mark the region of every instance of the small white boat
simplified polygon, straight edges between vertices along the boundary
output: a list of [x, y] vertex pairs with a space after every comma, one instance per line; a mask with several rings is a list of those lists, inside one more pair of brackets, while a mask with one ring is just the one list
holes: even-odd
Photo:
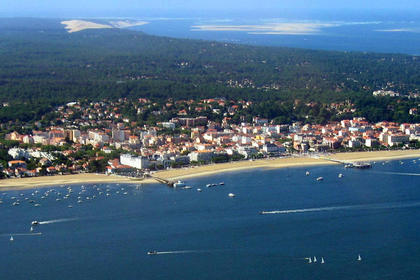
[[316, 256], [314, 256], [313, 261], [314, 263], [318, 261], [317, 260]]
[[173, 185], [174, 188], [181, 187], [185, 187], [186, 186], [185, 182], [178, 180], [180, 181], [175, 182]]
[[183, 189], [192, 189], [192, 187], [190, 186], [187, 186], [183, 187]]
[[10, 236], [10, 241], [14, 241], [14, 240], [13, 236]]
[[200, 192], [203, 190], [200, 188], [198, 188], [197, 191]]
[[229, 193], [228, 196], [231, 197], [235, 197], [235, 194], [233, 193]]
[[33, 226], [30, 227], [30, 232], [33, 232], [34, 230]]
[[220, 182], [219, 185], [225, 185], [225, 183], [224, 182]]
[[211, 184], [207, 184], [206, 187], [208, 188], [213, 186]]
[[149, 255], [157, 255], [157, 251], [153, 250], [155, 251], [150, 251], [146, 253]]
[[323, 179], [323, 177], [319, 177], [315, 179], [318, 181], [322, 181]]
[[343, 174], [341, 173], [337, 176], [340, 178], [344, 177], [343, 176]]
[[310, 256], [308, 259], [308, 263], [312, 263], [312, 260]]
[[308, 171], [306, 171], [305, 175], [308, 176], [309, 176], [310, 172]]
[[35, 226], [39, 224], [39, 222], [35, 220], [30, 223], [32, 224], [30, 225]]
[[362, 259], [359, 253], [357, 260], [357, 261], [361, 261]]
[[321, 264], [324, 264], [325, 262], [323, 257], [321, 257]]

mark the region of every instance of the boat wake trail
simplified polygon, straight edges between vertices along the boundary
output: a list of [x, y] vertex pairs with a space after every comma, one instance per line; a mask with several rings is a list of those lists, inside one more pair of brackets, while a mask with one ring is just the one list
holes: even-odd
[[420, 176], [420, 173], [410, 173], [394, 172], [387, 172], [385, 171], [381, 172], [377, 172], [373, 171], [372, 173], [379, 174], [392, 175], [409, 176]]
[[1, 234], [0, 236], [38, 236], [43, 234], [40, 232], [36, 232], [38, 233], [15, 233]]
[[53, 220], [41, 221], [38, 223], [41, 225], [49, 224], [60, 223], [74, 221], [79, 220], [79, 218], [66, 218], [64, 219], [57, 219]]
[[259, 213], [265, 215], [270, 214], [291, 214], [295, 213], [318, 212], [329, 211], [352, 210], [373, 210], [390, 209], [407, 208], [416, 207], [420, 207], [420, 201], [416, 201], [412, 202], [408, 202], [404, 203], [405, 202], [390, 203], [376, 204], [354, 205], [344, 206], [324, 207], [316, 208], [294, 209], [285, 210], [263, 211]]
[[182, 251], [160, 251], [156, 252], [157, 255], [170, 254], [181, 254], [196, 253], [201, 251], [188, 250], [184, 250]]

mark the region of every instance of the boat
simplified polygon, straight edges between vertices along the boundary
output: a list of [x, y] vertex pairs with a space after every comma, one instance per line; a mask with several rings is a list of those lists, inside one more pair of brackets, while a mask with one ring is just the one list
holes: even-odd
[[14, 240], [13, 236], [10, 236], [10, 241], [14, 241]]
[[324, 264], [325, 262], [323, 257], [321, 257], [321, 264]]
[[30, 232], [33, 232], [34, 230], [33, 226], [30, 227]]
[[192, 187], [190, 186], [187, 186], [183, 187], [183, 189], [192, 189]]
[[372, 165], [370, 163], [366, 162], [357, 162], [353, 164], [352, 167], [360, 169], [367, 169], [372, 167]]
[[323, 177], [319, 177], [315, 179], [318, 181], [322, 181], [323, 179]]
[[185, 187], [186, 186], [185, 182], [179, 180], [173, 184], [174, 189], [175, 188], [180, 187]]
[[313, 261], [314, 263], [317, 262], [316, 256], [314, 256]]
[[308, 176], [309, 176], [310, 172], [308, 171], [306, 171], [305, 175]]
[[157, 255], [157, 251], [154, 250], [152, 251], [147, 252], [148, 255]]
[[310, 256], [308, 259], [308, 263], [312, 263], [312, 260]]
[[359, 253], [357, 260], [357, 261], [361, 261], [362, 259]]
[[200, 192], [203, 190], [200, 188], [198, 188], [197, 191]]
[[340, 178], [344, 177], [343, 176], [343, 174], [341, 173], [337, 176]]
[[219, 185], [225, 185], [225, 183], [224, 182], [220, 182]]
[[211, 184], [207, 184], [206, 187], [208, 188], [213, 186]]
[[231, 197], [235, 197], [235, 194], [231, 193], [229, 193], [228, 196]]
[[35, 220], [30, 223], [32, 224], [30, 225], [35, 226], [39, 224], [39, 222]]

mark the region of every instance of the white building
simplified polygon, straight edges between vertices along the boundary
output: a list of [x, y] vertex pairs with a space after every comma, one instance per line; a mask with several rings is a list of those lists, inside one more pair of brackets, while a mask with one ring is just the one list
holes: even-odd
[[24, 149], [18, 148], [12, 148], [8, 150], [8, 154], [14, 159], [29, 159], [31, 157], [28, 152]]
[[120, 156], [120, 162], [122, 165], [126, 165], [139, 169], [145, 169], [149, 167], [150, 165], [150, 163], [148, 159], [144, 157], [139, 157], [133, 156], [129, 154], [123, 154], [121, 155]]
[[361, 146], [361, 142], [358, 140], [349, 140], [348, 143], [348, 147], [351, 148], [356, 148]]
[[94, 141], [95, 142], [100, 143], [104, 143], [109, 142], [109, 137], [106, 133], [98, 131], [88, 131], [89, 139]]
[[72, 130], [71, 131], [70, 136], [70, 140], [74, 142], [78, 141], [77, 140], [81, 135], [81, 134], [80, 130], [74, 129]]
[[267, 153], [283, 153], [287, 150], [283, 147], [280, 147], [274, 144], [268, 143], [264, 145], [263, 146], [262, 150]]
[[161, 125], [165, 128], [174, 130], [172, 129], [175, 129], [176, 126], [175, 123], [169, 122], [162, 122]]
[[398, 134], [394, 134], [392, 135], [388, 135], [387, 139], [387, 143], [390, 147], [391, 146], [408, 143], [409, 141], [409, 137], [408, 135]]
[[367, 138], [365, 141], [365, 146], [370, 147], [374, 147], [379, 145], [379, 141], [377, 139], [371, 138]]
[[252, 156], [257, 154], [258, 152], [256, 148], [251, 146], [240, 146], [238, 149], [238, 153], [242, 155], [247, 159], [252, 157]]
[[207, 162], [211, 161], [214, 155], [215, 154], [211, 151], [205, 150], [201, 151], [196, 151], [192, 152], [188, 155], [191, 161], [201, 162], [202, 161]]

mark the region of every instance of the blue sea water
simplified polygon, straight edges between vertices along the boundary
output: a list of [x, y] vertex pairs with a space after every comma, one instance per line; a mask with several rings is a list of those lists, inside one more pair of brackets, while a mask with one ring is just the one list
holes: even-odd
[[[222, 14], [207, 14], [203, 13], [194, 15], [175, 14], [164, 17], [136, 16], [136, 18], [148, 21], [148, 24], [133, 28], [154, 35], [193, 39], [213, 40], [234, 43], [268, 46], [297, 47], [298, 48], [328, 50], [391, 53], [400, 53], [414, 55], [420, 55], [420, 17], [418, 12], [403, 11], [379, 11], [370, 13], [357, 11], [347, 11], [313, 12], [309, 13], [284, 11], [264, 14], [258, 13], [234, 14], [230, 13]], [[295, 35], [291, 34], [258, 34], [246, 31], [212, 31], [204, 30], [198, 31], [194, 26], [206, 25], [229, 26], [256, 25], [276, 24], [279, 23], [331, 24], [308, 34]]]
[[[341, 166], [318, 166], [264, 170], [257, 169], [190, 179], [186, 182], [194, 188], [189, 190], [173, 189], [157, 184], [149, 185], [105, 184], [73, 185], [68, 199], [64, 199], [68, 186], [42, 187], [37, 194], [34, 190], [6, 191], [0, 192], [0, 280], [15, 279], [420, 279], [420, 226], [418, 222], [420, 213], [420, 160], [378, 162], [369, 170], [346, 169]], [[32, 234], [42, 231], [42, 235], [28, 235], [32, 220], [39, 221]], [[206, 188], [205, 184], [222, 182], [226, 185]], [[260, 215], [260, 211], [280, 211], [275, 214]], [[318, 262], [309, 264], [306, 258], [315, 256]], [[151, 250], [159, 251], [157, 255], [146, 255]], [[228, 197], [228, 193], [235, 193], [236, 197]], [[359, 253], [363, 261], [356, 261]], [[19, 199], [20, 205], [12, 206]], [[82, 203], [76, 203], [79, 195]], [[12, 234], [15, 241], [8, 240]], [[321, 175], [324, 181], [316, 180]], [[325, 264], [319, 263], [322, 256]], [[311, 174], [305, 176], [307, 169]]]

